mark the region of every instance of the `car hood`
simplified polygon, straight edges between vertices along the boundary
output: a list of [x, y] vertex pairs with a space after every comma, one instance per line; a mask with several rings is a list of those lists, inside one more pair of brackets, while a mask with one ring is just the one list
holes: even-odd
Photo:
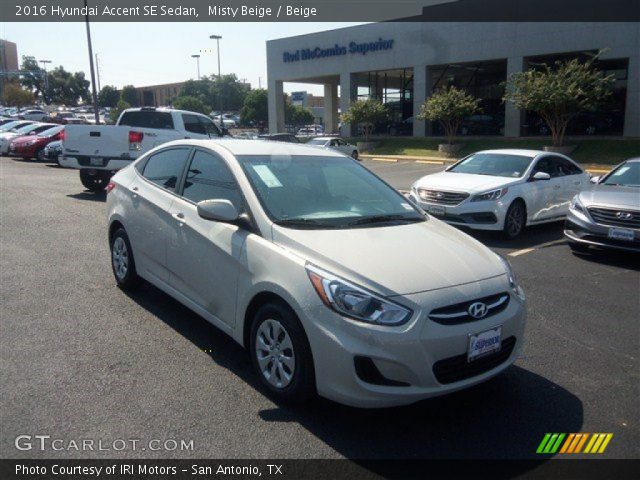
[[603, 206], [609, 206], [615, 208], [627, 208], [635, 210], [640, 210], [640, 187], [631, 187], [600, 185], [594, 185], [591, 189], [583, 191], [579, 195], [580, 201], [587, 207], [596, 205]]
[[478, 281], [504, 274], [505, 268], [498, 256], [478, 241], [441, 221], [430, 218], [424, 222], [372, 228], [317, 230], [299, 230], [273, 225], [272, 232], [273, 242], [314, 264], [335, 274], [388, 296], [409, 294], [459, 285]]
[[421, 178], [413, 185], [416, 188], [441, 189], [447, 191], [455, 191], [473, 193], [481, 193], [521, 182], [523, 178], [514, 178], [472, 174], [448, 172], [444, 171], [439, 173], [428, 175]]

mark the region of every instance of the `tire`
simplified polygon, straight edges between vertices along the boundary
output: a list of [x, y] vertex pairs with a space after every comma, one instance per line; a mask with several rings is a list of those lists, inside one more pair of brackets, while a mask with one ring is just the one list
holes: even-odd
[[97, 171], [91, 174], [89, 170], [81, 169], [80, 172], [80, 180], [84, 187], [89, 190], [96, 193], [104, 190], [109, 181], [110, 177], [109, 175], [103, 172]]
[[123, 228], [119, 228], [111, 237], [110, 242], [111, 261], [112, 269], [117, 285], [124, 290], [134, 290], [140, 283], [140, 278], [137, 273], [131, 245], [126, 232]]
[[316, 393], [315, 384], [315, 376], [311, 351], [304, 329], [294, 312], [287, 306], [279, 302], [267, 303], [259, 308], [255, 315], [251, 326], [250, 341], [250, 351], [253, 367], [261, 383], [276, 399], [290, 403], [302, 403], [314, 397]]
[[351, 157], [355, 160], [359, 160], [359, 155], [357, 150], [354, 150], [351, 155]]
[[578, 253], [585, 253], [589, 251], [589, 246], [584, 244], [569, 241], [568, 244], [572, 251]]
[[513, 202], [509, 207], [505, 216], [503, 231], [503, 235], [508, 239], [513, 239], [519, 236], [526, 226], [526, 208], [524, 202], [518, 199]]

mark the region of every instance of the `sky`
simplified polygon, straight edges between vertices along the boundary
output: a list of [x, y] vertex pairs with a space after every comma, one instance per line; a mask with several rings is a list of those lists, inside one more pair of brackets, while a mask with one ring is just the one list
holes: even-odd
[[[119, 88], [128, 84], [139, 86], [185, 81], [197, 76], [196, 60], [190, 56], [196, 54], [202, 49], [209, 49], [210, 53], [202, 53], [200, 60], [200, 75], [209, 75], [217, 73], [217, 58], [214, 41], [209, 39], [210, 34], [221, 35], [220, 45], [221, 67], [222, 73], [235, 73], [239, 79], [245, 79], [256, 89], [260, 84], [266, 89], [266, 40], [351, 26], [359, 23], [187, 23], [117, 23], [97, 22], [91, 24], [93, 52], [98, 54], [100, 85], [112, 85]], [[86, 78], [90, 80], [89, 60], [86, 39], [86, 28], [84, 23], [7, 23], [0, 24], [0, 38], [17, 43], [18, 57], [29, 54], [39, 60], [51, 60], [50, 68], [61, 65], [68, 71], [85, 71]], [[301, 85], [289, 83], [284, 85], [287, 92], [303, 90], [322, 95], [322, 86]]]

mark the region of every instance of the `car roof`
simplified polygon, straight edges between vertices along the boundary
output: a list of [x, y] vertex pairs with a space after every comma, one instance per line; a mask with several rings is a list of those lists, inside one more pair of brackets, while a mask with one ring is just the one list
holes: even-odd
[[640, 157], [633, 157], [635, 158], [631, 158], [627, 160], [626, 159], [626, 163], [640, 163]]
[[322, 140], [326, 141], [340, 138], [338, 137], [333, 137], [325, 136], [321, 137], [319, 136], [317, 137], [313, 137], [312, 140]]
[[222, 139], [186, 140], [178, 140], [170, 143], [174, 145], [190, 145], [208, 148], [219, 146], [225, 149], [235, 156], [246, 155], [280, 155], [303, 156], [321, 156], [344, 157], [341, 153], [335, 152], [331, 150], [320, 150], [316, 147], [295, 143], [273, 142], [263, 140], [241, 139], [226, 139]]
[[475, 153], [489, 153], [494, 154], [515, 155], [524, 156], [533, 158], [537, 156], [542, 154], [549, 153], [541, 150], [525, 149], [493, 149], [489, 150], [484, 150]]

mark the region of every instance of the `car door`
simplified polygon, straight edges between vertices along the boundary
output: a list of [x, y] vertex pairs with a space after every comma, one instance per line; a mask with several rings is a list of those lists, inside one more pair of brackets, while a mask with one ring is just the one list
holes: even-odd
[[205, 315], [211, 315], [228, 326], [232, 326], [235, 318], [236, 303], [236, 293], [239, 277], [246, 271], [246, 267], [240, 262], [248, 231], [233, 224], [202, 219], [197, 212], [197, 202], [209, 199], [226, 199], [231, 201], [240, 212], [244, 210], [242, 196], [234, 176], [222, 158], [211, 152], [196, 148], [184, 179], [184, 186], [180, 195], [171, 206], [172, 225], [167, 253], [171, 286], [186, 298], [195, 307], [203, 310]]
[[[536, 222], [548, 220], [558, 215], [559, 208], [559, 190], [563, 188], [564, 181], [560, 178], [556, 163], [551, 155], [545, 155], [537, 159], [533, 167], [527, 187], [528, 192], [527, 205], [529, 221]], [[551, 178], [548, 180], [534, 180], [534, 175], [538, 172], [543, 172], [549, 174]]]
[[131, 203], [127, 217], [127, 229], [139, 272], [147, 279], [168, 283], [169, 276], [166, 264], [166, 250], [167, 240], [174, 223], [170, 213], [170, 207], [175, 198], [175, 190], [183, 173], [191, 149], [186, 147], [164, 149], [155, 153], [135, 166], [139, 174], [128, 187]]
[[559, 194], [559, 199], [562, 204], [561, 211], [562, 214], [567, 214], [571, 200], [574, 196], [589, 185], [589, 175], [585, 172], [577, 165], [569, 159], [558, 156], [553, 159], [558, 163], [558, 167], [562, 175], [563, 182], [563, 186]]

